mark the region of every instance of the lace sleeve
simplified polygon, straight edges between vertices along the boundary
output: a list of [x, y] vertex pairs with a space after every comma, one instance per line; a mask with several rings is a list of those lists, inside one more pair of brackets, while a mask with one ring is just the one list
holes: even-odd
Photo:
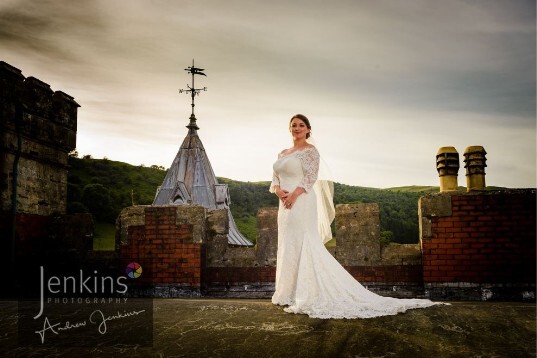
[[272, 181], [270, 185], [269, 192], [274, 193], [275, 193], [275, 186], [280, 184], [279, 178], [275, 172], [273, 172], [273, 176]]
[[[271, 193], [275, 193], [275, 188], [273, 188], [277, 185], [280, 185], [280, 181], [278, 176], [274, 170], [273, 173], [272, 181], [269, 188], [269, 192]], [[278, 158], [279, 160], [283, 153], [283, 151], [278, 154]]]
[[320, 159], [319, 153], [315, 147], [306, 149], [300, 153], [299, 157], [301, 161], [304, 176], [302, 180], [298, 186], [304, 188], [307, 193], [316, 182], [318, 175]]

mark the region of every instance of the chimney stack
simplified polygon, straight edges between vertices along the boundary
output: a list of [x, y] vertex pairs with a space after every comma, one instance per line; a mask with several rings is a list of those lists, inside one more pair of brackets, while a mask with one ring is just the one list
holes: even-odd
[[436, 157], [436, 163], [437, 169], [440, 179], [440, 192], [458, 191], [458, 183], [457, 178], [459, 167], [459, 155], [457, 151], [454, 147], [441, 147], [438, 151]]
[[464, 159], [466, 171], [466, 175], [467, 191], [480, 191], [484, 190], [486, 186], [485, 181], [486, 153], [485, 149], [481, 146], [470, 146], [465, 149], [464, 155], [465, 159]]

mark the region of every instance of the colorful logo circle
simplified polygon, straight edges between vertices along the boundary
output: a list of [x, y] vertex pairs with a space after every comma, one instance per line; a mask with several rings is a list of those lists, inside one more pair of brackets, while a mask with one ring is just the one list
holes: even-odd
[[142, 273], [142, 269], [141, 265], [136, 262], [132, 262], [130, 263], [129, 263], [126, 269], [127, 276], [132, 279], [136, 279], [140, 277]]

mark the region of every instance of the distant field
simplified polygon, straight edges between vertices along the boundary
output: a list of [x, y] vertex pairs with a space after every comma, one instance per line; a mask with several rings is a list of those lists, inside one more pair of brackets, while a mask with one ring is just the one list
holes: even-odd
[[102, 222], [95, 222], [95, 234], [93, 242], [93, 250], [100, 251], [113, 251], [115, 248], [115, 225], [110, 223]]

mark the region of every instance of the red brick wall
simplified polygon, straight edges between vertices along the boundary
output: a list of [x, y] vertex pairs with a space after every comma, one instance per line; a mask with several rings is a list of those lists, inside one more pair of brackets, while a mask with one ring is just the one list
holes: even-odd
[[[418, 283], [422, 282], [422, 265], [391, 265], [389, 266], [345, 266], [345, 269], [360, 282], [390, 282], [394, 283], [399, 282]], [[250, 282], [269, 283], [275, 281], [275, 267], [211, 267], [205, 269], [204, 282], [208, 284], [215, 283], [232, 283]]]
[[[369, 284], [398, 283], [413, 285], [443, 283], [528, 284], [535, 283], [535, 190], [495, 192], [461, 194], [439, 197], [448, 204], [441, 207], [431, 206], [426, 217], [430, 222], [430, 235], [422, 239], [422, 265], [400, 265], [354, 266], [345, 267], [358, 281]], [[147, 207], [145, 211], [145, 225], [128, 226], [128, 244], [120, 248], [122, 271], [130, 261], [141, 263], [144, 271], [139, 283], [197, 287], [216, 285], [269, 284], [275, 281], [275, 267], [265, 266], [243, 267], [205, 267], [204, 244], [192, 242], [192, 225], [177, 225], [177, 207]]]
[[128, 244], [120, 247], [121, 267], [123, 271], [130, 262], [138, 262], [143, 268], [142, 276], [136, 281], [141, 284], [181, 284], [193, 287], [200, 287], [201, 281], [201, 270], [203, 259], [203, 244], [192, 242], [192, 225], [176, 225], [176, 207], [147, 207], [145, 211], [145, 226], [129, 226], [128, 231]]
[[535, 191], [518, 193], [506, 192], [497, 192], [477, 194], [464, 194], [451, 196], [451, 216], [431, 217], [431, 238], [422, 240], [422, 249], [423, 275], [425, 283], [440, 282], [501, 283], [535, 283], [536, 226]]
[[204, 282], [208, 285], [215, 283], [227, 283], [231, 284], [248, 282], [255, 283], [270, 283], [275, 281], [275, 277], [276, 267], [265, 266], [267, 267], [206, 267], [204, 274]]
[[[26, 256], [30, 254], [34, 254], [45, 248], [41, 246], [49, 233], [49, 227], [52, 220], [51, 216], [44, 216], [32, 214], [17, 213], [16, 218], [16, 253], [17, 257]], [[11, 245], [11, 231], [12, 217], [11, 213], [5, 212], [0, 212], [0, 231], [2, 246], [2, 251], [3, 255], [7, 260]]]
[[[50, 216], [22, 213], [16, 213], [16, 260], [32, 258], [42, 263], [47, 263], [51, 252], [63, 252], [80, 258], [85, 256], [87, 251], [92, 249], [92, 243], [89, 235], [93, 230], [93, 222], [90, 214], [78, 214]], [[7, 212], [0, 212], [0, 257], [4, 260], [10, 260], [12, 233], [12, 214]]]
[[346, 266], [345, 268], [354, 278], [360, 282], [366, 282], [370, 283], [374, 282], [395, 283], [421, 283], [423, 279], [422, 266], [420, 265], [387, 265], [385, 266]]

